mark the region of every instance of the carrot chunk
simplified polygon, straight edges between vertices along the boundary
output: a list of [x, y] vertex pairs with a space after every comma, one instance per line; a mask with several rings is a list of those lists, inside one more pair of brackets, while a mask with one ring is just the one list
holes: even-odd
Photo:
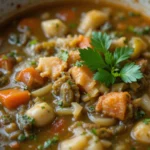
[[8, 57], [5, 55], [1, 55], [0, 58], [0, 68], [2, 68], [8, 71], [11, 71], [16, 63], [16, 62], [15, 58], [9, 57]]
[[26, 104], [30, 99], [30, 94], [27, 90], [23, 91], [20, 89], [6, 89], [8, 90], [4, 90], [0, 91], [0, 101], [6, 108], [10, 109], [14, 109], [23, 104]]
[[117, 118], [121, 120], [124, 120], [125, 118], [126, 111], [127, 107], [127, 103], [130, 101], [130, 97], [131, 97], [129, 93], [127, 92], [112, 92], [105, 95], [101, 96], [100, 95], [98, 102], [96, 106], [96, 111], [100, 112], [104, 112], [102, 113], [105, 114], [111, 117]]
[[54, 134], [63, 132], [66, 124], [67, 123], [65, 119], [63, 118], [57, 118], [52, 124], [50, 132]]
[[37, 71], [32, 67], [28, 68], [27, 68], [19, 72], [20, 73], [16, 76], [16, 80], [24, 83], [30, 88], [38, 87], [44, 84], [44, 79], [41, 77], [39, 72]]
[[75, 13], [72, 9], [66, 9], [62, 10], [56, 14], [56, 17], [64, 21], [73, 21], [74, 20], [76, 16]]
[[31, 29], [35, 29], [39, 26], [40, 22], [40, 20], [36, 18], [26, 18], [22, 19], [19, 23], [19, 26], [23, 28], [24, 27], [26, 26], [30, 28]]
[[74, 67], [71, 68], [70, 71], [72, 77], [75, 81], [75, 82], [80, 88], [82, 90], [88, 93], [90, 95], [88, 96], [95, 97], [98, 95], [99, 91], [97, 87], [97, 83], [93, 78], [93, 74], [90, 70], [90, 69], [85, 66], [79, 67], [74, 66]]
[[79, 36], [79, 42], [80, 40], [79, 45], [80, 46], [78, 47], [83, 48], [91, 47], [90, 40], [90, 38], [86, 37], [85, 37], [82, 35]]

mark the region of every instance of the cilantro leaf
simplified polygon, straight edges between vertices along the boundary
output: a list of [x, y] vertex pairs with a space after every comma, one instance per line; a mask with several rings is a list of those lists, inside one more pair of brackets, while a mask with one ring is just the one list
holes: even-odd
[[120, 48], [116, 48], [115, 52], [114, 53], [115, 64], [117, 64], [123, 61], [128, 59], [131, 55], [133, 53], [133, 49], [129, 47], [124, 47]]
[[58, 55], [59, 58], [66, 62], [67, 61], [69, 56], [68, 51], [63, 50], [62, 49]]
[[112, 74], [107, 71], [103, 69], [99, 68], [98, 70], [99, 71], [95, 73], [94, 78], [96, 80], [106, 84], [108, 87], [111, 83], [112, 85], [115, 81], [115, 78]]
[[86, 48], [88, 49], [79, 49], [80, 54], [81, 58], [84, 62], [84, 64], [88, 66], [92, 71], [93, 69], [93, 71], [98, 69], [99, 67], [104, 68], [106, 65], [102, 57], [99, 53], [94, 50], [90, 48]]
[[93, 32], [92, 35], [91, 41], [92, 45], [94, 48], [95, 49], [103, 53], [105, 53], [110, 48], [111, 42], [110, 35], [109, 37], [106, 33], [102, 34], [101, 32]]
[[135, 63], [129, 63], [127, 64], [121, 69], [120, 74], [122, 80], [126, 83], [136, 82], [137, 80], [142, 78], [143, 76], [140, 70], [140, 66], [139, 65], [135, 65]]

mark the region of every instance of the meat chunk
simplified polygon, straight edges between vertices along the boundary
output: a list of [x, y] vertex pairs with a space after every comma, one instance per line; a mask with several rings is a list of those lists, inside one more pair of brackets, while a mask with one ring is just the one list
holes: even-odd
[[95, 29], [101, 25], [106, 21], [108, 20], [108, 15], [98, 10], [92, 10], [88, 12], [87, 12], [85, 16], [83, 18], [78, 28], [79, 32], [84, 33], [85, 33], [90, 29]]
[[101, 96], [100, 95], [98, 102], [96, 106], [96, 111], [101, 112], [102, 112], [107, 115], [111, 117], [118, 118], [116, 119], [124, 120], [125, 118], [125, 116], [127, 108], [127, 103], [129, 103], [130, 99], [130, 94], [127, 92], [112, 92], [105, 95]]
[[51, 79], [56, 80], [58, 76], [59, 77], [61, 74], [61, 72], [65, 71], [67, 68], [67, 63], [61, 60], [60, 58], [56, 57], [43, 57], [39, 59], [39, 63], [37, 68], [36, 69], [42, 73], [39, 74], [43, 77], [47, 77]]
[[74, 66], [76, 67], [72, 67], [70, 70], [71, 75], [75, 81], [75, 82], [79, 87], [90, 95], [90, 97], [94, 97], [98, 95], [99, 91], [97, 87], [97, 84], [95, 80], [93, 80], [93, 74], [86, 66], [78, 67]]
[[75, 50], [77, 51], [70, 51], [69, 53], [68, 62], [69, 66], [70, 66], [76, 63], [76, 61], [79, 61], [80, 59], [80, 55], [79, 51]]
[[60, 36], [64, 36], [67, 32], [67, 28], [65, 24], [61, 21], [58, 19], [52, 19], [54, 20], [49, 20], [43, 21], [41, 25], [42, 25], [42, 28], [44, 32], [45, 36], [49, 38], [50, 37]]
[[59, 96], [59, 98], [62, 102], [62, 104], [65, 108], [65, 106], [70, 106], [72, 101], [74, 101], [79, 102], [80, 96], [79, 89], [78, 87], [74, 82], [69, 75], [63, 75], [63, 76], [59, 78], [59, 79], [54, 82], [53, 87], [52, 85], [53, 94], [56, 95], [57, 99]]

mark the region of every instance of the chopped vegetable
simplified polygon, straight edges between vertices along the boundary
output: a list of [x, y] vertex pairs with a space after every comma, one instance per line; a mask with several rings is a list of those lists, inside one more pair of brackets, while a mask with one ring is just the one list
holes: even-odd
[[67, 63], [61, 60], [60, 58], [56, 57], [42, 57], [39, 59], [39, 63], [37, 69], [37, 70], [41, 72], [40, 75], [43, 77], [47, 77], [55, 80], [56, 79], [61, 75], [61, 73], [67, 69]]
[[62, 10], [56, 14], [56, 17], [64, 21], [73, 21], [74, 20], [76, 16], [75, 13], [72, 9], [66, 9]]
[[67, 122], [66, 121], [63, 117], [61, 118], [57, 118], [52, 124], [51, 129], [50, 127], [50, 132], [54, 134], [63, 132], [64, 129]]
[[27, 68], [19, 72], [20, 73], [16, 76], [16, 80], [24, 83], [30, 88], [38, 87], [44, 84], [44, 80], [40, 75], [40, 73], [36, 71], [33, 67], [29, 67], [31, 68]]
[[26, 18], [22, 19], [19, 23], [19, 27], [23, 28], [27, 26], [29, 29], [37, 29], [38, 25], [40, 24], [40, 20], [37, 18]]
[[73, 79], [75, 80], [75, 82], [81, 89], [82, 90], [86, 92], [92, 97], [96, 97], [98, 95], [99, 91], [97, 87], [97, 83], [96, 82], [93, 78], [93, 74], [90, 69], [85, 66], [79, 67], [75, 66], [71, 68], [70, 71], [71, 74]]
[[13, 57], [9, 57], [6, 55], [1, 55], [0, 58], [0, 68], [2, 68], [8, 71], [12, 71], [12, 70], [16, 63], [16, 59]]
[[[94, 48], [79, 49], [81, 58], [84, 62], [84, 64], [88, 66], [91, 70], [96, 71], [97, 71], [94, 76], [94, 79], [106, 84], [107, 85], [113, 84], [118, 77], [122, 79], [125, 83], [129, 83], [137, 81], [137, 80], [142, 78], [143, 76], [140, 70], [140, 66], [136, 65], [132, 62], [124, 65], [123, 67], [121, 64], [121, 62], [123, 62], [128, 59], [131, 55], [133, 51], [133, 49], [128, 47], [116, 48], [116, 51], [115, 49], [114, 53], [109, 52], [109, 49], [111, 44], [111, 40], [109, 36], [105, 33], [103, 34], [100, 32], [93, 32], [91, 40], [92, 45]], [[101, 54], [105, 55], [104, 56], [104, 59], [103, 57]], [[129, 72], [132, 70], [132, 71], [130, 74]]]
[[82, 35], [80, 35], [79, 38], [80, 39], [79, 42], [80, 40], [79, 45], [80, 48], [84, 48], [91, 47], [90, 40], [90, 38], [89, 37], [85, 37]]
[[30, 99], [30, 94], [27, 90], [23, 91], [19, 89], [6, 89], [8, 90], [4, 90], [0, 91], [0, 100], [4, 106], [8, 108], [9, 109], [14, 109], [23, 104], [26, 104]]

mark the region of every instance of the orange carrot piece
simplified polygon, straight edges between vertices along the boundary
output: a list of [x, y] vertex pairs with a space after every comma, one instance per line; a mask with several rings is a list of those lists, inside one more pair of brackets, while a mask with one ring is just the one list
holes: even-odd
[[9, 146], [11, 147], [9, 148], [16, 149], [20, 149], [20, 144], [18, 142], [14, 141], [12, 142], [11, 142]]
[[19, 73], [16, 78], [16, 80], [24, 83], [30, 88], [38, 87], [44, 84], [44, 79], [41, 77], [39, 72], [32, 67], [28, 68], [27, 68], [19, 72]]
[[52, 134], [61, 133], [63, 130], [64, 132], [64, 129], [66, 124], [66, 120], [63, 118], [57, 118], [52, 124], [50, 131]]
[[23, 28], [25, 26], [29, 27], [30, 29], [34, 29], [38, 27], [40, 23], [40, 20], [36, 18], [25, 18], [23, 19], [19, 22], [19, 26]]
[[5, 55], [1, 55], [0, 58], [0, 68], [2, 68], [8, 71], [11, 71], [16, 63], [16, 62], [15, 58], [8, 57]]
[[80, 48], [84, 48], [91, 47], [90, 40], [90, 38], [86, 37], [85, 37], [82, 35], [80, 35], [79, 38], [80, 39], [79, 46]]
[[75, 17], [75, 12], [71, 9], [63, 9], [65, 10], [61, 10], [58, 14], [57, 12], [56, 17], [64, 21], [73, 21], [74, 20], [76, 16]]
[[90, 95], [88, 96], [95, 97], [96, 97], [99, 92], [98, 88], [97, 87], [97, 82], [93, 79], [93, 75], [92, 71], [87, 67], [85, 66], [79, 67], [75, 66], [70, 69], [70, 73], [75, 82], [79, 87], [82, 90], [88, 93]]
[[6, 108], [10, 109], [14, 109], [23, 104], [26, 104], [30, 99], [30, 95], [29, 91], [25, 90], [24, 91], [20, 89], [6, 89], [8, 90], [4, 90], [0, 91], [0, 102], [2, 102], [2, 103]]

